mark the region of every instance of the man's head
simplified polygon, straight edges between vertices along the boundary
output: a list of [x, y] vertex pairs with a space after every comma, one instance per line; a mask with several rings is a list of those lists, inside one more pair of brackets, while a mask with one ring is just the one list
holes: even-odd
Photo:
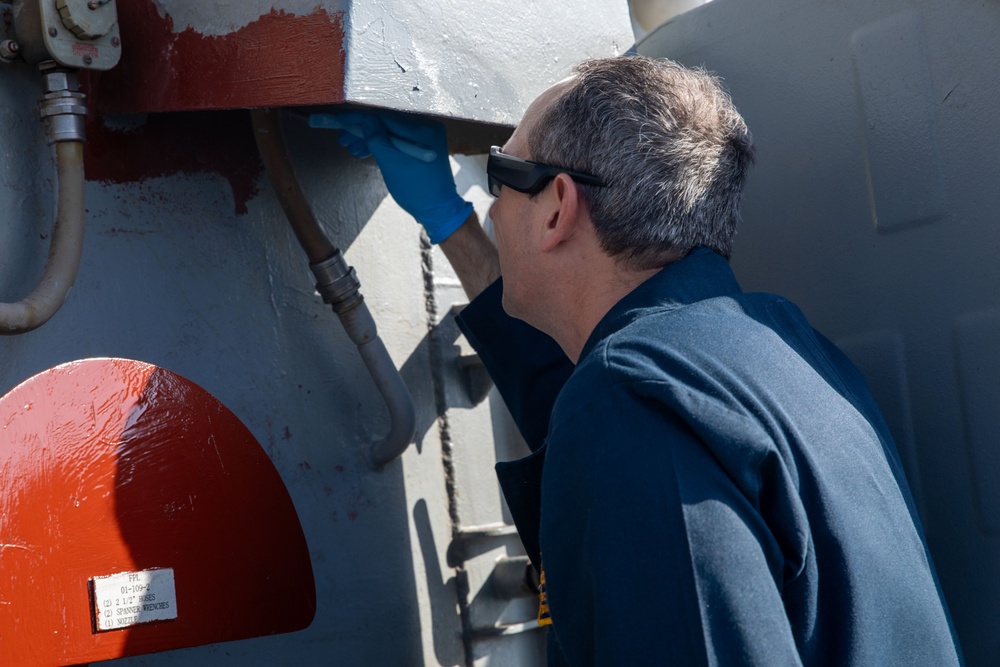
[[539, 99], [543, 104], [524, 131], [529, 159], [595, 175], [609, 185], [603, 187], [580, 185], [601, 249], [629, 268], [639, 270], [656, 268], [698, 246], [707, 246], [728, 258], [739, 219], [744, 180], [755, 156], [750, 132], [717, 79], [703, 70], [688, 69], [669, 61], [634, 56], [586, 61], [577, 67], [575, 77], [552, 88]]

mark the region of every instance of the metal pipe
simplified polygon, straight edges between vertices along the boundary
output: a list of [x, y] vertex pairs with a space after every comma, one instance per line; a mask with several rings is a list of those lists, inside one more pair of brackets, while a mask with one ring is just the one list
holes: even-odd
[[347, 265], [342, 253], [326, 236], [316, 219], [295, 174], [282, 134], [279, 109], [258, 109], [251, 112], [254, 131], [261, 157], [277, 196], [296, 236], [309, 258], [311, 268], [317, 279], [317, 289], [338, 315], [349, 337], [355, 344], [389, 411], [391, 425], [389, 435], [372, 445], [369, 454], [370, 461], [377, 470], [403, 453], [413, 439], [416, 421], [412, 398], [377, 332], [376, 325], [364, 301], [354, 269]]
[[57, 212], [47, 264], [39, 283], [29, 295], [17, 303], [0, 303], [0, 336], [26, 333], [44, 324], [59, 310], [76, 278], [82, 254], [84, 230], [84, 168], [83, 161], [84, 121], [86, 110], [84, 95], [77, 91], [76, 75], [72, 72], [50, 69], [44, 73], [46, 93], [40, 102], [40, 112], [50, 144], [56, 144], [57, 196]]

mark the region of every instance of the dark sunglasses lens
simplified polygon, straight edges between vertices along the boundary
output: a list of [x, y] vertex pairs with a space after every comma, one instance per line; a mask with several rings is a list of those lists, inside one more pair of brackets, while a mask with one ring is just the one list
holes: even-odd
[[493, 176], [488, 174], [488, 188], [491, 195], [495, 197], [499, 197], [502, 184]]

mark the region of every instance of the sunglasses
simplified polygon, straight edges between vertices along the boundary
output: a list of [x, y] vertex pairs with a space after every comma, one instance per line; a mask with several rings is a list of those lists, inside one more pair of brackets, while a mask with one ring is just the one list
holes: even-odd
[[595, 176], [525, 160], [502, 153], [500, 147], [492, 146], [487, 165], [487, 173], [489, 192], [495, 197], [500, 196], [501, 186], [506, 186], [520, 192], [533, 195], [544, 189], [550, 180], [561, 174], [566, 174], [579, 183], [604, 187], [605, 183]]

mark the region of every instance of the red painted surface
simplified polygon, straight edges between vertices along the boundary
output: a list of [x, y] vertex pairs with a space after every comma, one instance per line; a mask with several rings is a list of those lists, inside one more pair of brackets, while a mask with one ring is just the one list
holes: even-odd
[[[110, 72], [86, 73], [82, 79], [89, 106], [85, 159], [87, 180], [118, 184], [142, 182], [152, 178], [182, 174], [217, 173], [226, 178], [231, 187], [236, 215], [247, 214], [247, 202], [257, 194], [262, 168], [246, 111], [209, 113], [204, 110], [338, 103], [343, 101], [344, 62], [342, 16], [321, 10], [299, 17], [274, 10], [241, 29], [219, 37], [205, 36], [189, 28], [177, 33], [170, 15], [162, 16], [152, 0], [135, 0], [118, 5], [123, 41], [123, 55], [120, 64]], [[178, 111], [203, 111], [186, 114], [150, 114], [144, 121], [126, 131], [112, 128], [101, 118], [102, 114]]]
[[[116, 184], [141, 182], [153, 178], [183, 174], [218, 173], [228, 181], [232, 192], [235, 214], [247, 214], [247, 202], [257, 194], [263, 168], [253, 135], [248, 112], [238, 110], [219, 112], [194, 112], [179, 114], [154, 114], [138, 119], [140, 124], [127, 130], [109, 128], [99, 114], [91, 113], [88, 117], [85, 150], [85, 170], [87, 180]], [[169, 194], [185, 198], [184, 191], [173, 187]], [[98, 100], [93, 97], [92, 110]]]
[[[248, 430], [229, 410], [201, 388], [169, 371], [138, 362], [112, 359], [94, 359], [63, 365], [37, 375], [0, 398], [0, 602], [0, 664], [24, 667], [68, 665], [303, 629], [311, 623], [315, 608], [315, 587], [305, 539], [287, 491], [269, 459]], [[178, 619], [94, 634], [87, 583], [92, 577], [158, 568], [174, 568]]]
[[344, 64], [342, 12], [331, 14], [321, 8], [308, 15], [297, 16], [274, 10], [247, 26], [223, 36], [206, 36], [190, 28], [177, 32], [169, 15], [162, 16], [153, 0], [133, 0], [118, 4], [123, 50], [120, 64], [114, 69], [94, 77], [101, 111], [117, 113], [286, 106], [344, 102]]

